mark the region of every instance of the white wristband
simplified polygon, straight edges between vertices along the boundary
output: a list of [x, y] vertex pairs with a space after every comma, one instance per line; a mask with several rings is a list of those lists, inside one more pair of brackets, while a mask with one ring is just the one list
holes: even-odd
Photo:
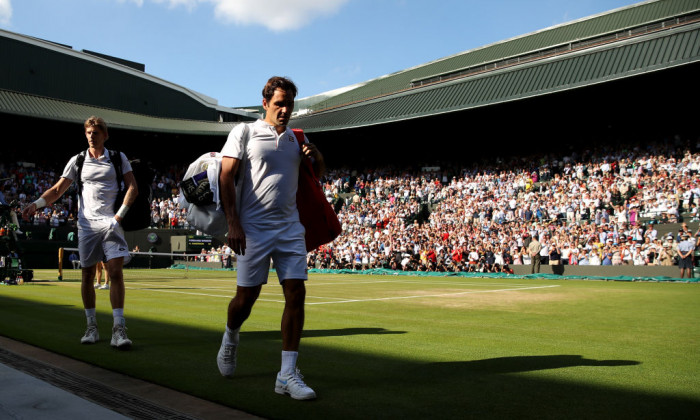
[[36, 206], [36, 208], [37, 210], [46, 206], [47, 202], [46, 201], [43, 197], [41, 197], [34, 202], [34, 203]]
[[126, 215], [129, 209], [129, 206], [123, 204], [117, 212], [116, 215], [123, 219]]

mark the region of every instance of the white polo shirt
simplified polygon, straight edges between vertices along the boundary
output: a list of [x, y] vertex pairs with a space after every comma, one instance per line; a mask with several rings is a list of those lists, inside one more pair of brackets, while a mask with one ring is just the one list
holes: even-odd
[[243, 181], [239, 216], [242, 224], [279, 224], [299, 221], [296, 199], [298, 183], [299, 168], [302, 156], [296, 137], [290, 128], [278, 136], [275, 127], [262, 120], [248, 124], [249, 139], [245, 151], [243, 148], [244, 124], [237, 125], [231, 132], [221, 152], [223, 156], [230, 157], [242, 160]]
[[[115, 217], [114, 205], [119, 191], [117, 184], [117, 177], [115, 168], [109, 158], [109, 152], [105, 147], [103, 156], [96, 158], [91, 157], [87, 150], [81, 173], [81, 178], [83, 183], [82, 192], [78, 197], [78, 220], [98, 220]], [[76, 183], [77, 171], [76, 161], [79, 155], [75, 155], [68, 162], [61, 176]], [[125, 154], [120, 152], [122, 163], [122, 175], [133, 170]]]

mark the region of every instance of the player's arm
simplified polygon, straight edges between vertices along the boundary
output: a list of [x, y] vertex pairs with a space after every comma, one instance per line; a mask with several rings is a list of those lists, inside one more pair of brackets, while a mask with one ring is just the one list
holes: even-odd
[[220, 195], [221, 204], [224, 210], [228, 226], [228, 230], [227, 241], [230, 248], [238, 255], [245, 255], [246, 241], [245, 234], [241, 225], [239, 215], [237, 209], [236, 194], [235, 177], [240, 167], [240, 160], [235, 158], [224, 156], [221, 163], [221, 169], [219, 181]]
[[138, 188], [135, 177], [132, 170], [124, 174], [123, 175], [123, 179], [126, 190], [124, 200], [120, 208], [115, 215], [115, 219], [120, 223], [121, 223], [128, 210], [135, 201], [138, 194]]
[[22, 211], [22, 215], [23, 219], [28, 220], [30, 216], [34, 214], [37, 210], [43, 207], [49, 206], [59, 199], [64, 194], [73, 181], [67, 178], [61, 177], [57, 183], [45, 191], [41, 196], [41, 197], [27, 206]]

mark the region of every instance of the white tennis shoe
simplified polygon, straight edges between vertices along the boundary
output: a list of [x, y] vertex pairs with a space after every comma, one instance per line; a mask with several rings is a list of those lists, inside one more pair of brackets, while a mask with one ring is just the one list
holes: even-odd
[[290, 395], [293, 399], [304, 400], [315, 399], [316, 395], [315, 391], [305, 384], [299, 369], [297, 367], [292, 374], [282, 375], [281, 372], [278, 373], [275, 388], [275, 392], [279, 394], [285, 394]]
[[221, 346], [217, 356], [217, 364], [220, 372], [222, 376], [229, 377], [233, 376], [236, 368], [237, 358], [237, 344], [225, 344], [225, 336], [222, 340]]
[[120, 349], [126, 349], [131, 348], [132, 342], [127, 336], [126, 331], [126, 327], [122, 325], [118, 325], [113, 327], [112, 331], [111, 346]]
[[93, 344], [99, 341], [99, 335], [98, 331], [97, 326], [96, 324], [91, 324], [90, 326], [89, 324], [84, 335], [81, 339], [81, 344]]

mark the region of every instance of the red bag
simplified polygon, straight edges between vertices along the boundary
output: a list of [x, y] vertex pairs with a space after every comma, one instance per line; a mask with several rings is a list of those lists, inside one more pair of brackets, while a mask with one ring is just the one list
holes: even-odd
[[[300, 167], [298, 187], [296, 199], [300, 220], [306, 231], [305, 238], [307, 251], [311, 251], [334, 240], [342, 231], [341, 225], [333, 208], [326, 198], [320, 183], [314, 172], [310, 159], [303, 157]], [[292, 129], [301, 148], [305, 141], [303, 130]]]

